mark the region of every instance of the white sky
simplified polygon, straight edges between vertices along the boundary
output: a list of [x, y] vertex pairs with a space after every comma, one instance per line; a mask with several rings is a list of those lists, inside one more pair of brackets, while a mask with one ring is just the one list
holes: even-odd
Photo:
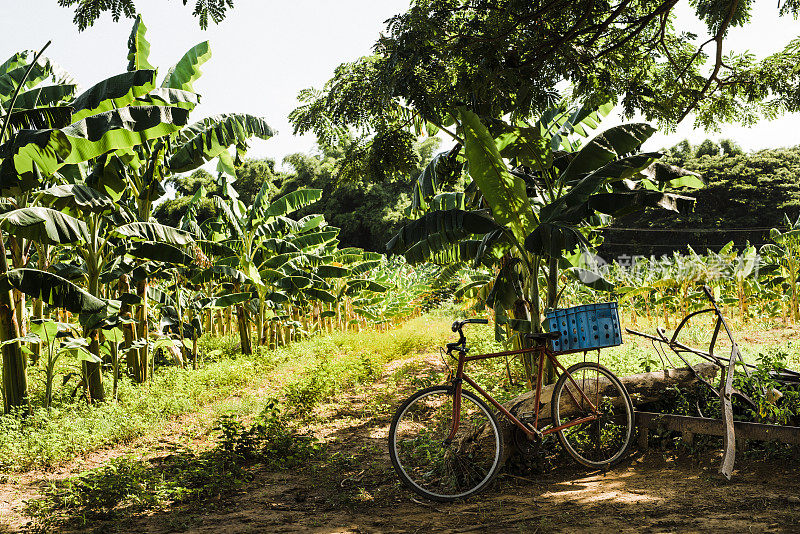
[[[270, 156], [280, 162], [285, 155], [295, 152], [313, 150], [314, 140], [312, 136], [294, 137], [286, 115], [297, 106], [296, 95], [302, 88], [322, 86], [339, 64], [369, 53], [388, 18], [407, 9], [410, 0], [295, 0], [288, 2], [256, 0], [236, 0], [235, 7], [219, 27], [211, 24], [208, 31], [201, 31], [190, 11], [194, 1], [183, 7], [181, 0], [135, 0], [147, 26], [151, 50], [150, 63], [159, 67], [160, 76], [190, 48], [202, 40], [210, 40], [213, 55], [203, 68], [204, 74], [194, 86], [202, 96], [201, 105], [193, 112], [192, 120], [223, 112], [245, 112], [264, 117], [280, 134], [267, 141], [255, 141], [247, 156], [256, 157]], [[133, 21], [125, 18], [114, 24], [107, 13], [91, 28], [79, 33], [71, 21], [72, 10], [58, 7], [56, 0], [5, 1], [0, 26], [0, 62], [19, 50], [39, 48], [48, 40], [54, 41], [46, 54], [67, 69], [85, 87], [126, 70], [127, 40]], [[650, 150], [672, 145], [685, 138], [696, 144], [707, 138], [732, 138], [747, 150], [800, 144], [798, 129], [800, 115], [792, 115], [748, 129], [723, 124], [720, 134], [693, 130], [691, 119], [687, 119], [673, 135], [658, 134], [643, 147]], [[748, 49], [760, 58], [774, 52], [800, 33], [800, 22], [778, 17], [775, 1], [758, 0], [752, 24], [743, 29], [733, 29], [726, 45], [738, 51]], [[702, 34], [703, 27], [692, 17], [688, 2], [683, 0], [678, 23], [689, 30]]]

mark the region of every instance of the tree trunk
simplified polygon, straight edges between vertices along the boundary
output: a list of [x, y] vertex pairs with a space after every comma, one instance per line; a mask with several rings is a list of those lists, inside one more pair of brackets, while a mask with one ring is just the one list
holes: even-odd
[[[32, 315], [31, 319], [36, 319], [40, 320], [43, 319], [44, 305], [43, 301], [40, 299], [33, 299], [33, 306]], [[32, 352], [32, 361], [35, 366], [40, 357], [42, 347], [41, 343], [30, 343], [30, 348]]]
[[[123, 333], [124, 339], [121, 345], [122, 351], [125, 355], [127, 372], [135, 382], [140, 383], [143, 381], [140, 366], [138, 350], [126, 350], [132, 346], [135, 339], [135, 332], [133, 323], [122, 324], [121, 328]], [[120, 296], [124, 293], [130, 293], [130, 288], [128, 275], [123, 274], [118, 281], [118, 292]], [[132, 319], [131, 306], [123, 303], [120, 308], [120, 314], [123, 318]]]
[[213, 335], [225, 335], [226, 333], [224, 330], [223, 312], [221, 309], [217, 309], [214, 313], [216, 313], [216, 317], [214, 321], [214, 330]]
[[194, 329], [192, 339], [192, 358], [193, 370], [198, 370], [198, 361], [197, 338], [197, 331]]
[[[90, 402], [103, 402], [105, 398], [101, 372], [101, 363], [82, 361], [82, 367], [83, 373], [87, 384], [87, 388]], [[90, 334], [89, 352], [100, 358], [99, 330], [92, 330]]]
[[[93, 362], [83, 361], [82, 364], [83, 372], [86, 380], [90, 398], [92, 402], [102, 402], [106, 399], [102, 380], [102, 362], [97, 363]], [[87, 261], [89, 286], [89, 293], [95, 296], [99, 297], [99, 273], [96, 269], [95, 262]], [[98, 358], [101, 358], [99, 338], [99, 330], [94, 330], [89, 333], [90, 339], [89, 352]]]

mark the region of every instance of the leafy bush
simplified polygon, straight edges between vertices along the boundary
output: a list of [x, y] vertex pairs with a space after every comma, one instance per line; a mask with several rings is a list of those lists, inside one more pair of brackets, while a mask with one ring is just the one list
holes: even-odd
[[787, 425], [795, 425], [800, 424], [800, 387], [780, 384], [775, 378], [775, 373], [780, 369], [785, 368], [788, 355], [783, 349], [773, 349], [759, 354], [756, 367], [749, 378], [742, 373], [737, 374], [734, 381], [735, 387], [752, 399], [756, 406], [744, 405], [743, 407], [748, 419], [760, 422]]

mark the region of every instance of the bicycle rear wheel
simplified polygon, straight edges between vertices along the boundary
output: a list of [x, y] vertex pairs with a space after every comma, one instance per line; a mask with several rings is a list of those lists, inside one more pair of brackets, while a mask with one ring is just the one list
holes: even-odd
[[389, 434], [389, 450], [392, 463], [399, 477], [406, 486], [418, 494], [430, 499], [440, 501], [452, 501], [474, 494], [487, 486], [499, 470], [503, 444], [496, 417], [486, 404], [471, 392], [462, 390], [459, 427], [451, 444], [444, 443], [452, 428], [454, 387], [437, 386], [418, 391], [404, 402], [398, 409], [391, 424]]
[[569, 455], [578, 462], [588, 467], [600, 469], [610, 467], [622, 459], [632, 438], [634, 423], [634, 411], [631, 399], [624, 386], [612, 372], [596, 363], [590, 362], [581, 362], [570, 367], [559, 378], [553, 390], [552, 405], [553, 425], [557, 427], [580, 419], [600, 415], [596, 418], [565, 428], [557, 432], [559, 440]]

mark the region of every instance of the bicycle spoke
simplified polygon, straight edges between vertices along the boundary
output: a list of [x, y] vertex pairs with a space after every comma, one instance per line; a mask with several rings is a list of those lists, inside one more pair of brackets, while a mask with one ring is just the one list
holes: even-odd
[[434, 391], [420, 392], [404, 410], [399, 410], [390, 430], [390, 453], [400, 476], [412, 489], [428, 497], [449, 500], [470, 494], [486, 484], [493, 476], [499, 464], [499, 456], [502, 445], [494, 417], [482, 403], [468, 395], [462, 395], [459, 427], [451, 444], [444, 443], [452, 428], [453, 402], [451, 391], [446, 388], [432, 388]]
[[594, 419], [569, 426], [559, 432], [559, 438], [568, 453], [581, 463], [593, 467], [607, 466], [619, 460], [630, 441], [633, 425], [633, 409], [626, 391], [616, 377], [606, 369], [591, 362], [586, 362], [572, 367], [562, 376], [554, 389], [553, 397], [554, 424], [558, 426], [590, 417]]

